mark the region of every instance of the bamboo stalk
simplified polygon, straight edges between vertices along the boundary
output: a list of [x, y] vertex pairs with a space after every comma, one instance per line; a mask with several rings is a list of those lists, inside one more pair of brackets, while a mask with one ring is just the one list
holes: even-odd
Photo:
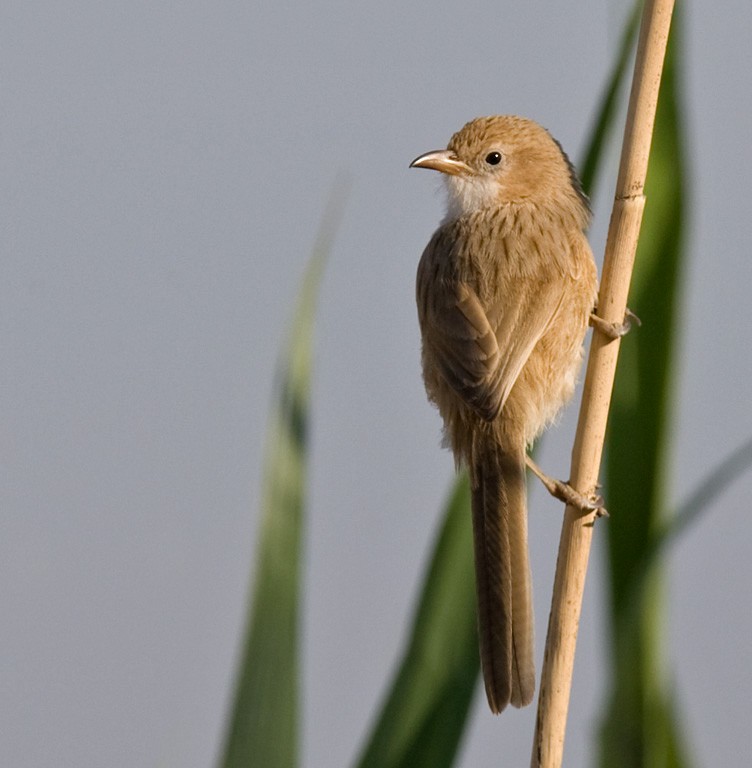
[[[609, 226], [598, 305], [598, 315], [608, 322], [620, 324], [624, 316], [645, 201], [643, 193], [660, 83], [674, 0], [646, 0], [643, 11], [613, 210]], [[541, 679], [531, 768], [557, 768], [561, 767], [577, 635], [595, 515], [567, 506], [561, 534]], [[594, 330], [590, 350], [579, 418], [572, 456], [570, 484], [585, 495], [593, 492], [597, 483], [620, 342]]]

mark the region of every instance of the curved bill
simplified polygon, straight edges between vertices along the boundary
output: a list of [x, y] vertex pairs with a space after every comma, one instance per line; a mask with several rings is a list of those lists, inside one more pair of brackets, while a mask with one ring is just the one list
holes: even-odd
[[429, 152], [421, 155], [411, 162], [409, 167], [426, 168], [436, 170], [451, 175], [458, 175], [470, 173], [471, 169], [465, 163], [458, 159], [455, 153], [449, 150], [438, 150]]

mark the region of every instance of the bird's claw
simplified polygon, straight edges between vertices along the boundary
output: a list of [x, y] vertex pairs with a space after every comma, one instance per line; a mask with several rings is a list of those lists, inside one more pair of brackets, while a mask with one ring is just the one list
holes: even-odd
[[596, 517], [607, 517], [608, 513], [604, 506], [604, 498], [595, 492], [588, 494], [584, 494], [577, 491], [567, 482], [549, 478], [551, 484], [546, 486], [551, 494], [566, 504], [572, 506], [582, 512], [594, 512]]
[[541, 481], [551, 495], [568, 505], [572, 506], [582, 512], [594, 512], [596, 518], [609, 516], [603, 504], [604, 500], [597, 492], [598, 485], [594, 491], [586, 495], [575, 490], [570, 483], [553, 478], [545, 474], [531, 458], [527, 455], [526, 464]]
[[641, 322], [638, 316], [633, 313], [628, 307], [625, 312], [623, 323], [612, 323], [605, 320], [594, 313], [591, 314], [589, 321], [591, 326], [600, 331], [605, 335], [612, 340], [621, 338], [627, 334], [631, 329], [633, 323], [641, 327]]

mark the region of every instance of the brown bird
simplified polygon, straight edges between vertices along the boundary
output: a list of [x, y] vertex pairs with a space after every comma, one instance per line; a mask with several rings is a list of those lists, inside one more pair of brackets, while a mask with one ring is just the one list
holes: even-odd
[[451, 138], [447, 149], [420, 155], [410, 166], [437, 170], [445, 174], [448, 191], [448, 211], [421, 257], [417, 275], [417, 304], [422, 337], [423, 374], [428, 397], [438, 407], [444, 422], [445, 439], [452, 448], [457, 464], [468, 467], [471, 483], [480, 653], [488, 703], [495, 714], [510, 703], [517, 708], [531, 703], [535, 688], [531, 579], [528, 553], [525, 469], [527, 447], [550, 424], [573, 393], [583, 354], [583, 341], [596, 300], [597, 272], [585, 234], [590, 218], [589, 205], [567, 155], [547, 131], [533, 121], [515, 116], [493, 116], [472, 120]]

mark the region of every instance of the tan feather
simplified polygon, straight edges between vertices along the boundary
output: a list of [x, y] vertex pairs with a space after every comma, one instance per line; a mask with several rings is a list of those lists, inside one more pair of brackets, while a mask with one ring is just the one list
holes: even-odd
[[572, 394], [596, 290], [596, 270], [584, 232], [590, 217], [588, 207], [567, 157], [545, 129], [524, 118], [499, 116], [474, 120], [453, 136], [446, 150], [422, 155], [414, 164], [445, 172], [450, 199], [446, 218], [425, 249], [418, 268], [416, 294], [422, 337], [423, 374], [428, 396], [439, 408], [457, 463], [468, 467], [471, 477], [480, 652], [487, 695], [491, 710], [499, 713], [508, 703], [519, 707], [531, 702], [535, 688], [532, 594], [528, 557], [525, 476], [525, 449], [552, 420]]

